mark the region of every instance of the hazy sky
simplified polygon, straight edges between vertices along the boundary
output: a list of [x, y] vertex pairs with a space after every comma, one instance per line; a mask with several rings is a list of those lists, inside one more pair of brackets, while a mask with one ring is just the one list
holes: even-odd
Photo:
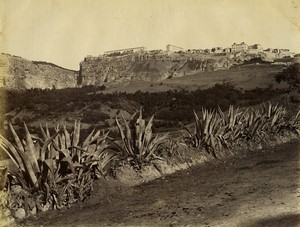
[[1, 52], [13, 54], [32, 60], [40, 60], [52, 62], [66, 68], [79, 69], [79, 63], [87, 55], [100, 55], [103, 51], [131, 47], [144, 46], [148, 49], [164, 49], [168, 43], [185, 48], [210, 48], [216, 46], [228, 47], [235, 42], [245, 42], [249, 44], [260, 43], [265, 47], [287, 48], [300, 53], [300, 0], [0, 0], [0, 44]]

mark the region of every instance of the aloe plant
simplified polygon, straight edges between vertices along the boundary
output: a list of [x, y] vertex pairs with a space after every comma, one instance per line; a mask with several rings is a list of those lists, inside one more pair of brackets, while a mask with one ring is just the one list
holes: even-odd
[[167, 134], [163, 135], [157, 134], [153, 136], [152, 128], [154, 116], [151, 117], [147, 124], [145, 120], [142, 117], [142, 110], [140, 110], [139, 116], [134, 125], [130, 126], [130, 123], [127, 122], [123, 116], [122, 117], [123, 124], [122, 125], [116, 117], [116, 123], [121, 137], [121, 141], [114, 141], [114, 150], [117, 151], [120, 158], [127, 161], [140, 170], [143, 164], [151, 162], [154, 159], [158, 159], [162, 158], [158, 155], [158, 151], [162, 149], [164, 143], [168, 136]]

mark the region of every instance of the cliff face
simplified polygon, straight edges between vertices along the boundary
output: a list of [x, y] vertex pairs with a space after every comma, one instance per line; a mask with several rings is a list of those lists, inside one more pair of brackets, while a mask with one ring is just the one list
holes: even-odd
[[109, 56], [105, 55], [97, 57], [86, 57], [80, 64], [80, 72], [69, 70], [53, 64], [45, 62], [30, 61], [20, 57], [3, 54], [0, 55], [0, 87], [5, 87], [9, 89], [29, 89], [31, 88], [50, 89], [54, 88], [59, 89], [77, 87], [88, 85], [93, 85], [98, 86], [109, 82], [120, 84], [125, 81], [158, 81], [173, 77], [178, 77], [203, 71], [208, 71], [228, 68], [231, 63], [229, 58], [225, 56], [214, 58], [210, 58], [210, 56], [194, 57], [184, 53], [175, 53], [171, 55], [158, 51], [150, 52], [131, 53], [127, 54]]
[[22, 89], [39, 88], [43, 89], [50, 88], [48, 89], [54, 88], [59, 89], [71, 87], [76, 87], [77, 85], [78, 72], [76, 71], [65, 69], [51, 63], [30, 61], [16, 56], [12, 56], [8, 54], [0, 54], [0, 86], [5, 87], [9, 89]]
[[86, 60], [81, 63], [80, 67], [79, 80], [82, 85], [99, 85], [105, 82], [117, 82], [115, 83], [126, 81], [144, 80], [145, 81], [156, 81], [164, 79], [168, 77], [169, 64], [165, 64], [149, 60], [141, 62], [136, 62], [129, 60], [126, 58], [115, 58], [111, 59], [106, 59]]
[[159, 81], [171, 77], [177, 77], [199, 72], [200, 71], [208, 71], [228, 68], [230, 65], [230, 60], [226, 57], [221, 57], [216, 59], [202, 58], [192, 58], [186, 55], [180, 55], [180, 54], [169, 56], [169, 55], [157, 53], [153, 54], [149, 53], [145, 54], [137, 54], [134, 53], [122, 56], [110, 56], [86, 57], [80, 64], [79, 79], [79, 83], [83, 85], [100, 85], [106, 82], [114, 82], [119, 83], [125, 81]]

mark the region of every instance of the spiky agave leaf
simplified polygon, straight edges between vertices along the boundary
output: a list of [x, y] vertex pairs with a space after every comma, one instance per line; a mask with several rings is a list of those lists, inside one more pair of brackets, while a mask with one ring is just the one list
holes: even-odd
[[0, 148], [5, 151], [5, 152], [10, 158], [13, 162], [21, 171], [25, 171], [25, 167], [24, 166], [21, 158], [18, 152], [14, 146], [5, 138], [1, 135], [0, 136]]
[[43, 161], [47, 158], [52, 156], [49, 155], [49, 146], [53, 141], [55, 137], [59, 135], [60, 131], [57, 132], [53, 135], [45, 140], [45, 141], [42, 148], [41, 147], [40, 155], [39, 159], [42, 161]]
[[141, 152], [142, 152], [143, 148], [143, 138], [145, 134], [145, 121], [146, 120], [142, 119], [142, 110], [140, 110], [140, 114], [137, 120], [136, 119], [135, 128], [135, 142], [134, 144], [135, 148]]
[[95, 129], [94, 128], [85, 140], [82, 145], [83, 148], [88, 147], [86, 146], [90, 145], [90, 143], [92, 139]]
[[[22, 162], [25, 168], [25, 170], [24, 174], [27, 175], [28, 175], [29, 179], [32, 184], [32, 185], [34, 188], [38, 188], [38, 180], [36, 176], [37, 173], [39, 173], [39, 172], [35, 172], [33, 165], [31, 158], [30, 160], [31, 156], [27, 154], [29, 153], [25, 153], [17, 148], [16, 148], [22, 160]], [[26, 176], [23, 177], [26, 179]]]
[[125, 134], [122, 127], [117, 118], [116, 117], [116, 121], [121, 137], [121, 138], [124, 144], [124, 150], [127, 154], [129, 156], [134, 156], [134, 152], [131, 146], [132, 141], [131, 140], [131, 134], [130, 129], [127, 122], [126, 121], [123, 116], [122, 116], [124, 124], [125, 124], [126, 136]]
[[73, 138], [72, 142], [72, 146], [77, 146], [79, 142], [80, 136], [80, 123], [79, 119], [78, 121], [76, 120], [74, 124]]
[[90, 141], [88, 142], [86, 146], [82, 145], [83, 149], [85, 149], [85, 147], [95, 143], [98, 145], [100, 144], [98, 143], [106, 142], [106, 141], [108, 138], [109, 133], [110, 133], [109, 131], [105, 133], [104, 133], [101, 135], [100, 131], [96, 131], [98, 132], [93, 136], [92, 137]]
[[10, 121], [9, 123], [9, 127], [14, 139], [16, 144], [19, 149], [24, 151], [24, 148], [20, 139], [12, 125]]
[[64, 125], [63, 128], [65, 139], [66, 144], [66, 148], [70, 147], [71, 145], [71, 137], [69, 133], [66, 128], [66, 125]]
[[37, 160], [36, 153], [33, 141], [30, 133], [24, 121], [25, 136], [26, 138], [26, 151], [27, 155], [30, 160], [32, 164], [33, 169], [35, 172], [36, 173], [40, 172], [40, 169]]
[[128, 145], [127, 145], [129, 149], [132, 149], [132, 143], [133, 145], [132, 137], [131, 128], [130, 130], [129, 124], [126, 120], [123, 115], [121, 115], [125, 128], [126, 141], [128, 142]]
[[141, 137], [140, 135], [138, 139], [141, 140], [139, 141], [140, 145], [138, 148], [140, 152], [140, 155], [141, 157], [149, 145], [150, 142], [152, 137], [152, 128], [154, 116], [152, 116], [148, 122], [147, 126], [145, 128], [145, 121], [143, 121], [143, 127], [141, 127], [142, 132], [141, 133]]

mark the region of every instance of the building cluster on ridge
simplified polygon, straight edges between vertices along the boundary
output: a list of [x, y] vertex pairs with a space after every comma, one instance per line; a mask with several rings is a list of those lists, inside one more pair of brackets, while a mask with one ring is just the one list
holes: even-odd
[[295, 53], [290, 51], [289, 49], [285, 49], [271, 48], [263, 49], [262, 45], [260, 44], [247, 45], [244, 41], [240, 43], [234, 43], [229, 47], [224, 48], [220, 47], [214, 47], [210, 49], [186, 49], [174, 45], [168, 44], [165, 51], [161, 50], [148, 50], [144, 47], [138, 47], [130, 48], [115, 50], [106, 51], [102, 54], [96, 57], [89, 55], [85, 58], [88, 60], [91, 60], [104, 57], [118, 57], [134, 54], [132, 55], [136, 55], [145, 53], [163, 55], [170, 55], [174, 53], [189, 54], [197, 54], [227, 56], [231, 57], [236, 56], [242, 53], [253, 55], [259, 55], [263, 56], [265, 60], [269, 60], [271, 61], [275, 59], [287, 57], [294, 57]]

